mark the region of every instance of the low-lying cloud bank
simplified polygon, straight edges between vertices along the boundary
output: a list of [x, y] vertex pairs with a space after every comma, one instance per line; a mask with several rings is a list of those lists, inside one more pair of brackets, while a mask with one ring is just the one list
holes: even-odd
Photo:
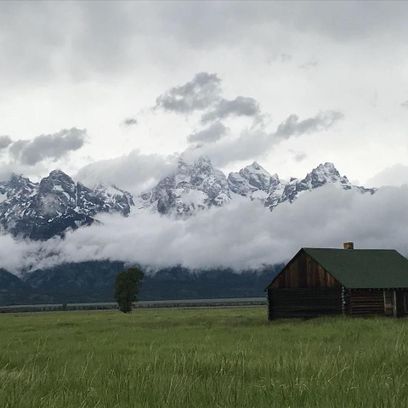
[[224, 207], [202, 212], [186, 220], [176, 220], [163, 216], [138, 212], [128, 218], [113, 216], [100, 217], [103, 223], [68, 233], [65, 240], [57, 238], [44, 242], [17, 241], [7, 236], [0, 236], [0, 256], [2, 267], [16, 273], [22, 270], [49, 267], [60, 263], [93, 260], [119, 260], [138, 263], [157, 268], [172, 265], [181, 265], [191, 268], [231, 267], [238, 271], [286, 261], [302, 246], [339, 247], [343, 241], [353, 240], [358, 248], [395, 248], [404, 254], [408, 254], [408, 210], [408, 187], [397, 188], [393, 187], [383, 188], [373, 195], [341, 190], [333, 186], [327, 186], [301, 196], [292, 204], [282, 204], [271, 213], [257, 201], [237, 200]]

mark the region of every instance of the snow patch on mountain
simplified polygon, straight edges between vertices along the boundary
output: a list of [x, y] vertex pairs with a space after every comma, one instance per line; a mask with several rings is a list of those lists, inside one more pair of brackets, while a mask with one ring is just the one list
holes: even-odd
[[222, 206], [238, 196], [246, 197], [252, 200], [259, 200], [271, 210], [281, 203], [288, 202], [292, 203], [299, 195], [307, 191], [311, 191], [327, 184], [333, 184], [345, 190], [355, 189], [363, 193], [368, 192], [372, 194], [376, 190], [352, 185], [346, 177], [341, 175], [332, 163], [324, 163], [315, 168], [302, 179], [292, 178], [288, 181], [280, 179], [276, 173], [272, 175], [255, 161], [237, 172], [231, 172], [227, 177], [219, 170], [215, 169], [208, 158], [202, 157], [190, 164], [180, 158], [176, 171], [162, 180], [151, 190], [142, 194], [137, 200], [137, 207], [165, 214], [180, 216], [186, 216], [194, 214], [197, 210], [203, 210], [215, 206]]
[[191, 163], [180, 157], [176, 168], [172, 173], [162, 179], [151, 189], [136, 197], [116, 186], [106, 186], [99, 184], [91, 188], [76, 182], [61, 170], [54, 170], [37, 184], [24, 177], [14, 175], [6, 182], [0, 182], [0, 229], [15, 236], [28, 237], [32, 239], [47, 239], [57, 235], [61, 235], [67, 230], [94, 223], [99, 218], [97, 214], [116, 213], [126, 216], [132, 212], [137, 213], [145, 211], [183, 218], [211, 208], [222, 207], [232, 201], [243, 199], [255, 200], [271, 210], [285, 202], [291, 203], [301, 195], [329, 184], [333, 185], [341, 189], [373, 194], [377, 190], [352, 185], [346, 177], [341, 175], [332, 163], [325, 163], [318, 166], [310, 172], [302, 179], [292, 178], [288, 181], [280, 179], [277, 174], [271, 174], [256, 162], [226, 176], [221, 170], [214, 168], [208, 157], [201, 157]]
[[174, 173], [163, 179], [150, 191], [142, 194], [137, 201], [137, 207], [142, 208], [148, 208], [153, 211], [157, 211], [162, 214], [167, 214], [181, 216], [186, 216], [191, 215], [198, 210], [201, 210], [215, 206], [221, 206], [231, 200], [231, 196], [227, 180], [223, 172], [214, 168], [210, 160], [205, 157], [201, 157], [193, 163], [188, 163], [180, 157], [177, 168]]
[[341, 176], [340, 174], [333, 164], [327, 162], [320, 165], [307, 174], [305, 178], [301, 179], [292, 178], [289, 182], [283, 183], [277, 188], [271, 190], [268, 198], [265, 202], [265, 205], [272, 209], [282, 202], [288, 201], [291, 203], [302, 193], [306, 191], [310, 191], [328, 184], [332, 184], [344, 190], [357, 190], [363, 193], [374, 193], [376, 189], [369, 189], [362, 187], [352, 185], [349, 181], [346, 176]]
[[6, 182], [0, 183], [0, 225], [3, 230], [11, 233], [16, 236], [28, 237], [34, 239], [47, 239], [61, 234], [68, 228], [76, 229], [80, 226], [93, 224], [95, 215], [102, 212], [128, 214], [134, 203], [131, 194], [115, 188], [106, 188], [98, 185], [95, 189], [88, 188], [80, 183], [76, 183], [66, 174], [59, 170], [54, 170], [37, 184], [22, 176], [14, 175]]

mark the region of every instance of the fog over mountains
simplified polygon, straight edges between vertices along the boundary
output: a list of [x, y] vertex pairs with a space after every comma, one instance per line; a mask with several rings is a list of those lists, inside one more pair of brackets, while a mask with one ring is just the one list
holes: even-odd
[[314, 190], [330, 183], [341, 189], [373, 194], [376, 190], [352, 185], [346, 177], [341, 175], [332, 163], [324, 163], [315, 168], [302, 179], [281, 180], [277, 174], [272, 175], [256, 162], [226, 176], [221, 170], [215, 169], [209, 158], [201, 157], [190, 164], [180, 157], [176, 170], [163, 179], [152, 189], [135, 197], [116, 186], [108, 186], [99, 185], [89, 188], [78, 182], [74, 182], [72, 178], [60, 170], [54, 170], [37, 184], [22, 176], [13, 175], [8, 181], [0, 183], [0, 223], [3, 231], [11, 234], [16, 237], [37, 240], [46, 240], [56, 236], [63, 235], [66, 231], [93, 224], [101, 214], [119, 214], [126, 217], [130, 214], [150, 212], [177, 218], [184, 218], [214, 207], [222, 207], [241, 197], [251, 200], [256, 200], [270, 210], [285, 202], [291, 203], [302, 193]]
[[146, 192], [133, 195], [115, 186], [85, 186], [57, 169], [36, 184], [21, 176], [14, 176], [1, 184], [0, 222], [2, 230], [0, 235], [1, 283], [0, 303], [21, 302], [110, 300], [115, 274], [127, 265], [141, 265], [148, 276], [142, 297], [146, 299], [224, 296], [261, 296], [264, 285], [279, 270], [279, 265], [303, 246], [338, 246], [344, 241], [353, 239], [360, 248], [395, 248], [406, 254], [408, 213], [405, 206], [408, 201], [408, 187], [383, 187], [378, 190], [354, 185], [330, 163], [321, 164], [299, 179], [281, 180], [278, 175], [269, 173], [256, 162], [227, 175], [214, 167], [208, 158], [201, 157], [191, 163], [181, 158], [174, 169]]
[[33, 270], [50, 268], [60, 264], [95, 261], [116, 261], [142, 265], [153, 273], [160, 268], [180, 266], [193, 270], [202, 270], [214, 268], [231, 268], [236, 271], [253, 270], [284, 262], [301, 246], [339, 246], [344, 240], [354, 240], [358, 248], [395, 248], [405, 253], [408, 234], [404, 226], [407, 222], [408, 187], [382, 187], [377, 190], [354, 185], [330, 163], [321, 164], [300, 179], [281, 180], [278, 175], [269, 173], [257, 163], [253, 163], [237, 172], [227, 175], [213, 166], [208, 158], [202, 157], [193, 162], [180, 159], [176, 167], [151, 188], [143, 193], [132, 195], [116, 186], [85, 186], [60, 171], [54, 171], [37, 184], [17, 175], [1, 184], [0, 223], [3, 232], [0, 236], [0, 258], [4, 269], [17, 274], [28, 273]]

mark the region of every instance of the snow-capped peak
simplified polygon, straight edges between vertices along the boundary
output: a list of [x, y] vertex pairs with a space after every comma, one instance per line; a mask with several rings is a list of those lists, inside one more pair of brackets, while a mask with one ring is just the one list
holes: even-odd
[[[258, 200], [271, 210], [283, 202], [292, 202], [302, 193], [313, 190], [327, 184], [333, 184], [343, 189], [353, 189], [362, 193], [372, 193], [376, 190], [352, 185], [346, 177], [341, 175], [332, 163], [323, 163], [316, 167], [302, 179], [292, 178], [288, 181], [283, 180], [276, 174], [272, 175], [255, 161], [237, 172], [230, 173], [227, 178], [221, 170], [215, 168], [208, 157], [200, 157], [192, 162], [180, 158], [177, 168], [170, 174], [159, 181], [155, 187], [136, 198], [137, 210], [146, 209], [160, 213], [186, 217], [200, 210], [222, 206], [240, 195], [252, 200]], [[135, 203], [131, 194], [115, 186], [97, 185], [91, 189], [77, 182], [61, 170], [53, 170], [37, 184], [28, 179], [15, 174], [7, 182], [0, 182], [0, 227], [13, 234], [38, 239], [47, 239], [55, 235], [63, 234], [66, 229], [92, 224], [99, 213], [118, 213], [127, 216]]]
[[139, 208], [147, 208], [165, 214], [190, 215], [197, 211], [213, 206], [220, 206], [231, 200], [237, 195], [243, 196], [253, 200], [259, 200], [266, 206], [272, 209], [281, 203], [286, 201], [293, 202], [302, 191], [310, 191], [328, 183], [337, 184], [344, 189], [358, 188], [361, 192], [372, 191], [359, 187], [352, 186], [346, 177], [341, 175], [332, 163], [327, 162], [319, 165], [310, 172], [302, 179], [292, 178], [288, 181], [281, 180], [276, 173], [272, 175], [257, 162], [255, 161], [237, 172], [231, 172], [227, 177], [219, 170], [214, 168], [209, 157], [200, 157], [193, 162], [189, 162], [181, 158], [174, 173], [164, 178], [151, 190], [142, 194], [137, 200]]
[[101, 212], [117, 212], [127, 216], [133, 203], [130, 193], [117, 191], [113, 197], [103, 189], [90, 189], [79, 183], [75, 183], [68, 175], [60, 170], [53, 170], [37, 184], [24, 177], [13, 175], [9, 181], [0, 184], [0, 224], [1, 228], [15, 235], [39, 239], [47, 239], [55, 235], [61, 234], [68, 228], [74, 229], [81, 225], [87, 225], [93, 223], [95, 215]]
[[138, 203], [139, 207], [149, 208], [162, 214], [189, 215], [197, 211], [213, 206], [220, 206], [231, 199], [227, 181], [223, 172], [213, 167], [211, 160], [207, 157], [200, 157], [191, 164], [182, 159], [179, 160], [177, 168], [174, 173], [164, 178], [151, 190], [142, 194], [139, 198]]
[[249, 196], [254, 199], [253, 193], [256, 193], [257, 197], [263, 194], [264, 195], [268, 193], [272, 184], [278, 183], [279, 179], [277, 175], [271, 176], [269, 172], [256, 162], [253, 163], [245, 167], [238, 172], [233, 172], [229, 174], [228, 179], [229, 188], [234, 193], [244, 196]]
[[284, 188], [281, 184], [279, 191], [272, 191], [265, 203], [270, 209], [272, 209], [281, 203], [286, 201], [293, 202], [303, 191], [311, 191], [324, 185], [329, 184], [334, 184], [345, 190], [355, 189], [363, 193], [370, 192], [372, 195], [376, 190], [357, 186], [353, 186], [349, 181], [346, 176], [341, 176], [339, 172], [336, 168], [333, 163], [327, 162], [319, 165], [310, 172], [301, 180], [292, 177], [288, 183], [284, 183]]

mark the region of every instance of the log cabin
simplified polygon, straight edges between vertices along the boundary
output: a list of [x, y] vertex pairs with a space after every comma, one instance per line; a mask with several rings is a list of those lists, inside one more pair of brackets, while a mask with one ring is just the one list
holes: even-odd
[[395, 250], [371, 249], [354, 249], [353, 242], [346, 242], [343, 249], [325, 248], [302, 248], [286, 265], [267, 287], [268, 313], [268, 319], [299, 317], [311, 317], [323, 315], [350, 315], [354, 316], [369, 315], [381, 315], [399, 317], [408, 315], [408, 260]]

